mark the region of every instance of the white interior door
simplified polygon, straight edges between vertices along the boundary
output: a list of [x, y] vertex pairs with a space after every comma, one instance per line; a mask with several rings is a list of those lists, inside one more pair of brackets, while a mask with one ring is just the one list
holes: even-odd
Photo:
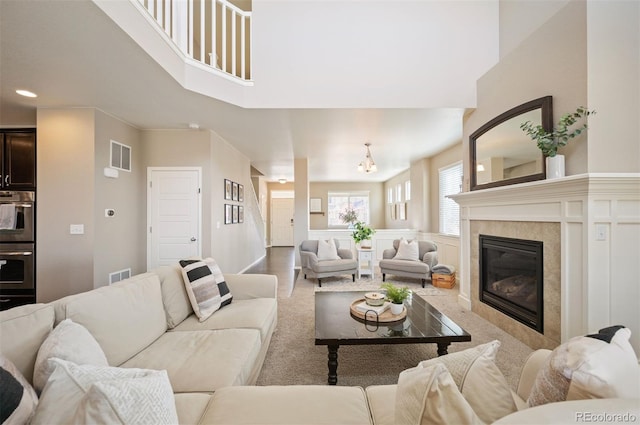
[[201, 255], [201, 205], [200, 196], [201, 170], [197, 168], [161, 168], [149, 167], [147, 174], [147, 236], [147, 269], [150, 270], [159, 266], [173, 264], [182, 259]]
[[273, 198], [271, 206], [271, 232], [272, 246], [294, 246], [294, 198]]

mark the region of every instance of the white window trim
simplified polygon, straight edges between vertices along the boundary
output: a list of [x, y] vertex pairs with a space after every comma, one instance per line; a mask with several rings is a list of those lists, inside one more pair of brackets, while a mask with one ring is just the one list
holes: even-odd
[[[445, 235], [459, 237], [460, 233], [459, 225], [460, 223], [460, 214], [459, 205], [454, 201], [446, 196], [450, 195], [460, 193], [462, 186], [463, 171], [462, 160], [438, 169], [438, 179], [439, 191], [438, 195], [439, 203], [439, 233]], [[443, 188], [442, 173], [452, 169], [457, 168], [456, 173], [452, 178], [459, 177], [459, 181], [455, 182], [451, 181], [448, 188]], [[447, 226], [445, 215], [456, 215], [456, 222], [450, 222]], [[443, 195], [443, 189], [447, 193]]]
[[[359, 217], [358, 221], [365, 221], [366, 224], [370, 224], [371, 218], [371, 200], [370, 191], [331, 191], [327, 193], [327, 214], [329, 214], [330, 197], [335, 196], [344, 196], [348, 197], [365, 196], [368, 198], [368, 220], [363, 220]], [[329, 224], [329, 217], [327, 217], [327, 224], [328, 228], [338, 229], [342, 228], [346, 228], [349, 226], [346, 224]]]

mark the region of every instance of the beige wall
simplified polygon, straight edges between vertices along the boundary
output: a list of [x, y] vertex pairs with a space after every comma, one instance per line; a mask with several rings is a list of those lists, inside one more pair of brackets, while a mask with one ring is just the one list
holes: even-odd
[[[71, 109], [39, 109], [37, 115], [38, 138], [37, 149], [38, 160], [37, 205], [37, 243], [36, 248], [37, 302], [47, 302], [65, 296], [108, 284], [108, 273], [131, 267], [133, 274], [145, 271], [144, 229], [140, 225], [143, 215], [143, 205], [140, 200], [144, 185], [143, 181], [144, 171], [140, 165], [139, 130], [98, 110], [90, 108]], [[117, 179], [106, 178], [102, 170], [109, 165], [111, 139], [132, 147], [132, 173], [120, 171]], [[69, 235], [69, 224], [84, 224], [84, 235]], [[111, 218], [104, 218], [105, 208], [113, 208], [117, 214]]]
[[[191, 130], [143, 130], [142, 135], [142, 160], [145, 171], [145, 183], [147, 167], [200, 167], [202, 171], [202, 247], [202, 256], [211, 256], [211, 239], [205, 236], [211, 234], [211, 194], [212, 190], [211, 177], [211, 148], [210, 135], [209, 131]], [[146, 223], [146, 203], [145, 204], [145, 214], [143, 223]], [[220, 191], [223, 187], [223, 182], [220, 182]], [[143, 196], [146, 202], [146, 190]]]
[[606, 2], [598, 1], [589, 2], [587, 6], [587, 33], [588, 43], [587, 58], [588, 92], [589, 106], [599, 112], [589, 121], [588, 172], [640, 172], [640, 102], [640, 1], [618, 1], [611, 0]]
[[[224, 273], [240, 272], [264, 255], [264, 241], [257, 235], [255, 227], [261, 220], [252, 190], [249, 160], [214, 132], [203, 130], [146, 130], [142, 136], [145, 167], [162, 167], [193, 166], [202, 168], [202, 255], [214, 257]], [[224, 178], [245, 185], [245, 201], [241, 203], [224, 200]], [[245, 222], [236, 224], [224, 224], [224, 203], [236, 203], [244, 206]]]
[[[145, 203], [140, 201], [145, 199], [145, 181], [146, 171], [142, 165], [142, 156], [139, 130], [96, 109], [95, 113], [94, 168], [94, 192], [93, 196], [95, 232], [94, 255], [94, 287], [108, 285], [109, 273], [130, 268], [135, 275], [146, 270], [145, 218]], [[131, 172], [119, 171], [119, 177], [115, 179], [104, 177], [104, 168], [109, 166], [110, 158], [110, 144], [111, 140], [127, 145], [131, 147]], [[114, 209], [116, 214], [108, 219], [103, 211], [108, 208]]]
[[[93, 289], [95, 229], [94, 200], [94, 141], [95, 113], [93, 109], [39, 109], [37, 116], [38, 137], [37, 146], [37, 238], [36, 252], [37, 302], [48, 302], [63, 296]], [[84, 224], [85, 233], [81, 235], [69, 235], [69, 224]]]
[[384, 194], [384, 183], [348, 182], [315, 182], [310, 183], [309, 198], [322, 198], [322, 207], [325, 215], [314, 214], [310, 216], [310, 229], [315, 230], [328, 228], [327, 204], [327, 197], [329, 192], [352, 191], [365, 191], [369, 192], [370, 211], [370, 225], [374, 228], [386, 228], [385, 213], [386, 198]]
[[[503, 112], [527, 101], [548, 95], [553, 95], [554, 122], [558, 121], [563, 114], [569, 112], [582, 105], [589, 106], [587, 100], [587, 56], [586, 3], [574, 0], [556, 14], [516, 48], [502, 58], [500, 62], [478, 80], [477, 109], [466, 117], [463, 128], [465, 190], [469, 190], [468, 138], [471, 133], [490, 120]], [[578, 174], [587, 172], [587, 134], [574, 140], [565, 148], [558, 152], [566, 155], [566, 175]]]
[[504, 57], [517, 47], [520, 43], [531, 35], [543, 23], [549, 19], [571, 0], [520, 0], [516, 1], [510, 0], [499, 0], [500, 50], [500, 58]]

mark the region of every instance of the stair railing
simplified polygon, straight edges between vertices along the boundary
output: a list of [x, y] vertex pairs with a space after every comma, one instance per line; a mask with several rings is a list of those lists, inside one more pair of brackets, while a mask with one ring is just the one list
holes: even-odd
[[132, 0], [140, 3], [167, 35], [186, 56], [208, 66], [245, 81], [251, 81], [251, 12], [242, 10], [227, 0]]

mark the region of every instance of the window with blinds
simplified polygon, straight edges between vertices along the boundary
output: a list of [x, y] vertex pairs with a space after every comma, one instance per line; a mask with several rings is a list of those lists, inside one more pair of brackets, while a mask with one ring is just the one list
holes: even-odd
[[460, 213], [458, 204], [446, 196], [460, 193], [462, 189], [463, 167], [461, 162], [439, 169], [439, 232], [442, 234], [459, 236], [460, 232], [459, 225], [459, 219]]

